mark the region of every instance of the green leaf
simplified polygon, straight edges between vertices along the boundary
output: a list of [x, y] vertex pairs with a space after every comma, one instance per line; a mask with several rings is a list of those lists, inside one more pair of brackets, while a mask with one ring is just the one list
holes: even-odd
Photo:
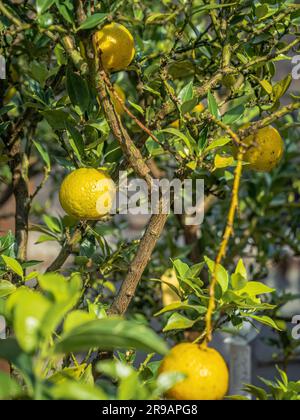
[[61, 353], [87, 351], [93, 348], [99, 348], [104, 350], [123, 349], [134, 348], [151, 352], [156, 352], [160, 354], [166, 354], [167, 347], [162, 339], [151, 330], [143, 325], [139, 324], [135, 322], [118, 319], [107, 318], [88, 322], [74, 329], [68, 334], [64, 334], [59, 342], [55, 345], [55, 353]]
[[165, 132], [173, 135], [183, 141], [186, 146], [187, 146], [188, 150], [192, 153], [193, 149], [192, 148], [190, 139], [183, 133], [179, 130], [174, 128], [168, 128], [161, 130], [161, 132]]
[[289, 75], [279, 82], [276, 83], [273, 88], [273, 98], [274, 102], [275, 102], [279, 101], [282, 96], [286, 93], [290, 86], [293, 80], [291, 74], [289, 74]]
[[170, 312], [176, 310], [193, 310], [200, 314], [202, 314], [206, 313], [207, 309], [208, 308], [198, 305], [191, 305], [187, 303], [178, 301], [179, 302], [174, 302], [166, 306], [161, 310], [155, 314], [155, 316], [159, 316], [165, 313]]
[[261, 80], [263, 81], [259, 81], [260, 84], [268, 95], [271, 95], [273, 91], [273, 87], [271, 83], [270, 82], [266, 80]]
[[264, 5], [258, 5], [255, 9], [255, 15], [260, 19], [261, 19], [268, 14], [269, 10], [269, 8], [267, 4], [262, 4]]
[[214, 171], [218, 169], [221, 169], [233, 166], [235, 162], [235, 161], [234, 157], [230, 156], [222, 156], [218, 154], [216, 154], [214, 161]]
[[98, 387], [80, 383], [75, 381], [67, 380], [62, 383], [54, 385], [50, 390], [50, 394], [53, 400], [66, 400], [85, 401], [83, 400], [93, 401], [108, 400], [108, 397], [103, 390]]
[[149, 24], [163, 20], [167, 19], [170, 15], [171, 14], [165, 13], [155, 12], [157, 13], [151, 13], [147, 18], [145, 23], [146, 25]]
[[80, 26], [78, 29], [79, 30], [86, 30], [91, 29], [97, 26], [105, 21], [108, 15], [107, 13], [96, 13], [86, 18], [88, 19], [86, 19]]
[[11, 283], [11, 282], [4, 280], [0, 280], [0, 298], [2, 298], [10, 295], [16, 290], [16, 286]]
[[245, 287], [247, 283], [247, 279], [244, 277], [239, 273], [233, 273], [231, 277], [231, 283], [233, 290], [237, 291], [242, 289], [245, 288]]
[[57, 273], [47, 273], [39, 276], [38, 281], [40, 286], [44, 291], [48, 292], [55, 301], [61, 303], [72, 301], [74, 305], [81, 292], [82, 284], [81, 278], [77, 275], [73, 275], [70, 280], [61, 275]]
[[232, 141], [230, 137], [222, 137], [212, 141], [210, 145], [205, 149], [204, 153], [207, 153], [217, 148], [223, 147]]
[[197, 104], [197, 99], [194, 95], [193, 85], [193, 81], [191, 81], [182, 89], [178, 96], [181, 103], [181, 112], [183, 115], [187, 113], [192, 111]]
[[60, 233], [61, 231], [61, 226], [59, 221], [57, 218], [46, 215], [44, 215], [43, 218], [43, 220], [49, 229], [53, 232]]
[[63, 47], [59, 44], [58, 43], [54, 49], [54, 51], [57, 61], [58, 65], [60, 66], [65, 65], [67, 64], [67, 60], [65, 51]]
[[[31, 353], [37, 349], [40, 341], [40, 328], [43, 322], [44, 317], [50, 306], [50, 302], [43, 296], [37, 292], [33, 292], [28, 289], [24, 289], [18, 291], [18, 295], [14, 305], [13, 324], [16, 337], [21, 348], [27, 353]], [[16, 292], [13, 296], [13, 297], [17, 294]]]
[[49, 171], [51, 169], [51, 165], [50, 158], [48, 153], [43, 147], [41, 144], [33, 140], [33, 142], [35, 146], [42, 158], [46, 165]]
[[11, 399], [15, 398], [22, 394], [22, 390], [21, 388], [14, 379], [13, 379], [8, 375], [0, 371], [0, 400]]
[[42, 111], [41, 113], [45, 118], [51, 127], [55, 130], [64, 130], [66, 126], [66, 122], [69, 121], [74, 123], [73, 119], [67, 112], [62, 109], [56, 109], [54, 110], [50, 110]]
[[74, 22], [74, 9], [72, 0], [65, 0], [63, 1], [59, 0], [55, 0], [57, 9], [58, 9], [60, 13], [63, 17], [68, 23], [73, 24]]
[[180, 278], [184, 278], [188, 272], [189, 271], [189, 267], [188, 264], [185, 263], [178, 259], [174, 261], [173, 260], [173, 265], [176, 271], [176, 272]]
[[1, 255], [2, 259], [3, 259], [6, 266], [15, 273], [22, 278], [24, 277], [24, 275], [22, 267], [19, 262], [15, 259], [11, 257], [5, 255]]
[[272, 328], [273, 328], [278, 331], [282, 331], [282, 330], [276, 323], [276, 322], [269, 317], [267, 316], [258, 316], [246, 313], [241, 313], [241, 316], [250, 318], [256, 320], [256, 321]]
[[57, 241], [57, 239], [53, 236], [45, 234], [46, 235], [43, 235], [39, 236], [39, 237], [35, 243], [35, 244], [39, 244], [44, 243], [50, 241]]
[[266, 391], [263, 388], [257, 387], [253, 385], [247, 384], [249, 385], [244, 385], [246, 386], [242, 389], [247, 393], [248, 393], [252, 394], [257, 400], [265, 401], [268, 400], [268, 395]]
[[70, 135], [69, 136], [69, 142], [78, 159], [81, 161], [84, 156], [84, 149], [85, 147], [83, 138], [81, 134], [75, 127], [70, 124], [67, 124], [67, 129]]
[[[223, 266], [219, 264], [217, 267], [216, 272], [216, 277], [217, 281], [221, 287], [224, 294], [228, 289], [229, 283], [229, 277], [228, 273]], [[211, 274], [213, 274], [215, 270], [215, 262], [205, 256], [204, 258], [207, 265]]]
[[70, 98], [72, 104], [79, 107], [83, 113], [87, 111], [89, 107], [90, 103], [90, 94], [87, 82], [79, 75], [68, 69], [67, 74], [66, 82], [67, 86], [67, 91]]
[[75, 328], [90, 321], [95, 319], [95, 317], [93, 314], [80, 310], [76, 310], [71, 312], [67, 315], [67, 316], [64, 323], [64, 333], [68, 333], [69, 332]]
[[55, 0], [36, 0], [36, 9], [38, 14], [43, 14], [45, 12], [54, 4]]
[[129, 100], [128, 99], [129, 104], [139, 112], [140, 114], [144, 116], [145, 112], [143, 108], [139, 105]]
[[200, 276], [199, 275], [203, 269], [205, 265], [205, 262], [200, 262], [202, 263], [194, 264], [193, 266], [189, 267], [187, 274], [188, 277], [192, 277], [194, 278], [198, 276]]
[[244, 260], [240, 259], [237, 265], [235, 272], [237, 275], [237, 273], [241, 275], [243, 278], [247, 279], [248, 277], [247, 271], [243, 261]]
[[179, 329], [184, 329], [191, 328], [194, 324], [196, 321], [191, 320], [183, 316], [178, 313], [175, 313], [170, 316], [166, 325], [163, 330], [163, 332], [166, 332]]
[[238, 295], [241, 295], [246, 294], [252, 297], [255, 297], [259, 295], [264, 294], [273, 293], [275, 290], [262, 283], [251, 281], [253, 282], [248, 282], [245, 286], [245, 287], [238, 291], [237, 292]]
[[221, 117], [220, 116], [220, 114], [218, 104], [216, 100], [214, 95], [213, 95], [210, 90], [208, 93], [208, 108], [210, 113], [217, 118]]
[[182, 103], [192, 100], [194, 96], [193, 87], [193, 80], [183, 87], [178, 96], [178, 97]]
[[243, 117], [245, 111], [245, 107], [243, 105], [239, 105], [235, 107], [228, 110], [222, 119], [225, 124], [230, 125], [236, 122], [241, 118]]

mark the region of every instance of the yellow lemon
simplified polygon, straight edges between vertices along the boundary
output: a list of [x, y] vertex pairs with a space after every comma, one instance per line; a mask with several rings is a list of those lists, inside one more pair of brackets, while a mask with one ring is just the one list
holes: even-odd
[[170, 284], [177, 288], [178, 289], [180, 288], [178, 280], [176, 273], [174, 269], [168, 269], [162, 276], [161, 278], [162, 282], [163, 282], [161, 286], [162, 292], [162, 302], [164, 307], [169, 305], [180, 300], [178, 295], [175, 292], [169, 285]]
[[[124, 110], [123, 108], [117, 99], [112, 95], [111, 94], [113, 104], [114, 106], [116, 111], [120, 116], [124, 114]], [[119, 85], [115, 84], [114, 87], [114, 89], [116, 93], [122, 101], [124, 104], [126, 100], [126, 96], [125, 93], [121, 87]]]
[[[202, 113], [205, 109], [205, 106], [201, 103], [197, 105], [196, 105], [192, 111], [192, 114], [198, 114]], [[176, 120], [169, 125], [172, 127], [178, 129], [180, 128], [180, 121], [178, 120]]]
[[249, 148], [246, 152], [244, 157], [244, 161], [251, 164], [247, 167], [255, 171], [262, 172], [269, 172], [277, 166], [280, 162], [283, 156], [284, 152], [284, 143], [282, 138], [277, 130], [273, 126], [269, 126], [264, 128], [260, 129], [255, 133], [244, 139], [243, 141]]
[[179, 372], [185, 374], [186, 378], [176, 384], [168, 391], [166, 396], [171, 399], [180, 400], [222, 400], [228, 391], [229, 379], [229, 374], [227, 366], [222, 356], [216, 350], [205, 345], [201, 345], [190, 343], [181, 343], [172, 348], [169, 354], [163, 360], [159, 369], [159, 373]]
[[63, 181], [60, 190], [59, 197], [61, 205], [67, 214], [81, 220], [98, 220], [107, 215], [112, 208], [114, 201], [116, 189], [114, 182], [106, 173], [100, 170], [92, 168], [80, 168], [70, 173]]
[[107, 25], [106, 25], [99, 31], [94, 34], [94, 42], [97, 52], [98, 52], [105, 70], [108, 71], [116, 71], [125, 70], [134, 58], [135, 53], [134, 40], [130, 32], [123, 25], [113, 22]]

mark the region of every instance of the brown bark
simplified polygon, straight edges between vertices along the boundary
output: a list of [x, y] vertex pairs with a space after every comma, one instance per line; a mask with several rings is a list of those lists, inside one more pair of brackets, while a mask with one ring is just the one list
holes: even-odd
[[15, 221], [15, 232], [17, 247], [18, 249], [17, 256], [20, 261], [25, 261], [27, 256], [28, 230], [28, 222], [30, 207], [30, 199], [28, 173], [28, 162], [26, 154], [21, 152], [21, 139], [19, 138], [14, 143], [10, 151], [10, 167], [12, 175], [13, 190], [16, 204]]
[[155, 246], [164, 228], [168, 215], [164, 214], [160, 214], [156, 215], [153, 215], [141, 240], [137, 253], [129, 268], [128, 273], [109, 311], [109, 315], [123, 315], [126, 311], [134, 295], [139, 282], [142, 275], [150, 259]]

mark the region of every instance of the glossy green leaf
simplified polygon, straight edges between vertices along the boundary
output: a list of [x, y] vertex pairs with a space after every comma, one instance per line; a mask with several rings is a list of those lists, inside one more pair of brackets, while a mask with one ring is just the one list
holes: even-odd
[[123, 349], [133, 348], [161, 354], [166, 354], [167, 347], [162, 339], [151, 330], [143, 325], [133, 322], [120, 319], [114, 319], [108, 318], [99, 320], [91, 321], [74, 329], [69, 333], [63, 335], [60, 341], [56, 344], [55, 351], [57, 353], [87, 351], [92, 348], [97, 348], [102, 350]]
[[16, 286], [10, 282], [5, 280], [0, 280], [0, 298], [2, 298], [8, 296], [13, 293], [16, 289]]
[[38, 13], [39, 14], [43, 14], [45, 12], [54, 4], [55, 0], [36, 0], [36, 9]]
[[251, 281], [253, 282], [248, 282], [245, 287], [237, 292], [239, 295], [246, 294], [250, 296], [255, 297], [262, 294], [266, 294], [274, 292], [275, 290], [264, 284], [259, 282], [257, 282]]
[[208, 108], [210, 113], [217, 118], [221, 117], [220, 116], [220, 114], [218, 104], [216, 100], [214, 95], [213, 95], [210, 90], [208, 93], [207, 99], [208, 97]]
[[212, 141], [208, 147], [206, 148], [204, 152], [207, 153], [217, 148], [223, 147], [232, 141], [233, 140], [229, 137], [220, 137], [222, 138], [217, 138], [217, 139]]
[[159, 316], [165, 313], [174, 311], [185, 310], [191, 310], [195, 311], [200, 314], [202, 314], [206, 313], [207, 309], [206, 307], [198, 305], [191, 305], [187, 303], [178, 301], [179, 302], [174, 302], [166, 306], [161, 310], [155, 314], [155, 316]]
[[15, 259], [11, 257], [4, 255], [1, 256], [4, 261], [4, 262], [8, 269], [9, 269], [15, 273], [22, 278], [23, 278], [24, 275], [22, 267], [19, 262]]
[[33, 142], [35, 146], [42, 158], [46, 165], [48, 169], [49, 171], [51, 167], [51, 165], [50, 158], [48, 153], [44, 147], [39, 143], [33, 140]]
[[95, 319], [95, 317], [93, 314], [80, 310], [76, 310], [71, 312], [67, 315], [67, 316], [64, 323], [64, 333], [68, 333], [69, 332], [75, 328], [90, 321]]
[[43, 322], [45, 315], [51, 304], [44, 296], [36, 292], [32, 292], [24, 289], [23, 292], [18, 296], [18, 300], [15, 305], [13, 320], [13, 324], [16, 337], [22, 349], [27, 353], [31, 353], [37, 349], [40, 342], [40, 328]]
[[[216, 272], [216, 278], [222, 289], [223, 293], [227, 291], [229, 283], [229, 277], [228, 273], [223, 266], [219, 264], [217, 267]], [[204, 257], [206, 263], [207, 263], [210, 273], [213, 274], [215, 270], [215, 262], [208, 258], [209, 257]]]
[[174, 330], [182, 329], [186, 329], [191, 328], [194, 324], [196, 322], [183, 316], [178, 313], [173, 313], [170, 317], [165, 327], [164, 326], [163, 332], [166, 332]]
[[86, 30], [94, 28], [104, 22], [108, 16], [107, 13], [95, 13], [87, 18], [80, 26], [78, 30]]
[[109, 398], [104, 391], [98, 387], [94, 387], [90, 385], [79, 383], [75, 381], [68, 380], [63, 382], [64, 383], [54, 385], [50, 391], [50, 396], [51, 394], [53, 400], [65, 400], [88, 401], [97, 401], [106, 400]]
[[244, 317], [247, 317], [252, 319], [256, 321], [272, 328], [273, 328], [278, 331], [282, 331], [282, 330], [276, 323], [276, 322], [269, 317], [267, 316], [257, 316], [252, 314], [248, 314], [244, 313], [245, 314], [240, 314]]
[[90, 95], [89, 88], [87, 83], [81, 76], [69, 69], [67, 73], [66, 83], [67, 87], [68, 94], [70, 98], [72, 104], [79, 107], [83, 113], [87, 111], [89, 107], [90, 101]]

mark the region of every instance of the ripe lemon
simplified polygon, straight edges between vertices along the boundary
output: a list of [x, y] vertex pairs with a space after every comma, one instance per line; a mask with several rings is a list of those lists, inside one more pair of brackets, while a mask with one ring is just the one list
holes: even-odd
[[172, 285], [178, 289], [180, 288], [179, 282], [175, 271], [174, 269], [168, 269], [162, 276], [161, 278], [162, 282], [163, 282], [161, 286], [162, 292], [162, 302], [164, 307], [179, 301], [179, 297], [168, 284]]
[[280, 162], [283, 156], [284, 152], [284, 143], [278, 131], [272, 126], [269, 126], [264, 128], [260, 129], [255, 133], [244, 139], [243, 141], [246, 145], [250, 146], [246, 152], [244, 156], [244, 161], [251, 164], [247, 167], [255, 171], [262, 172], [269, 172], [277, 166]]
[[98, 220], [107, 215], [110, 211], [113, 205], [116, 190], [115, 185], [111, 178], [104, 172], [100, 170], [92, 168], [80, 168], [70, 173], [63, 181], [60, 190], [59, 197], [61, 205], [67, 214], [81, 220]]
[[125, 70], [134, 58], [135, 53], [134, 40], [130, 32], [123, 25], [113, 22], [107, 25], [106, 25], [99, 31], [94, 34], [94, 42], [97, 50], [101, 58], [103, 66], [106, 71], [116, 71]]
[[[202, 113], [205, 109], [205, 106], [201, 103], [197, 105], [196, 105], [192, 111], [191, 114], [198, 114]], [[172, 127], [178, 129], [180, 128], [180, 121], [178, 120], [176, 120], [169, 125]]]
[[[114, 106], [116, 111], [120, 116], [124, 114], [124, 110], [123, 108], [117, 99], [112, 95], [112, 102]], [[119, 85], [115, 84], [114, 87], [114, 89], [117, 94], [122, 101], [124, 104], [126, 100], [126, 96], [125, 93], [121, 87]]]
[[162, 361], [159, 371], [160, 373], [175, 372], [181, 372], [187, 376], [184, 380], [174, 385], [167, 393], [167, 398], [178, 400], [222, 400], [227, 393], [229, 381], [229, 375], [227, 366], [222, 356], [216, 350], [205, 345], [201, 345], [190, 343], [182, 343], [172, 348], [169, 354]]

